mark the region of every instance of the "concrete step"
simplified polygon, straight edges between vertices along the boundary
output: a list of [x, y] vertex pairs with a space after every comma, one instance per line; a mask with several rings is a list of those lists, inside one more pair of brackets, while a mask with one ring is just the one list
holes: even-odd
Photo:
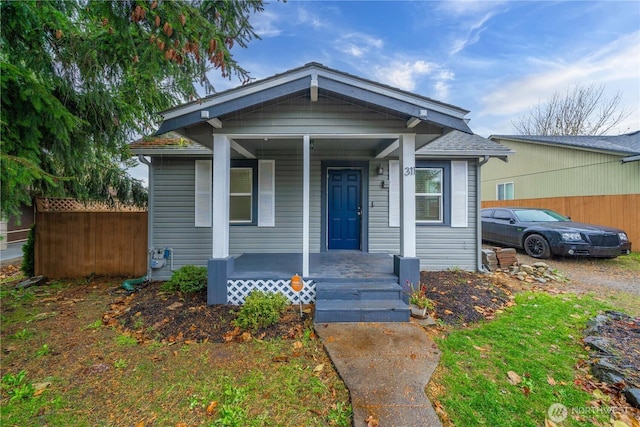
[[314, 323], [349, 322], [409, 322], [410, 312], [407, 304], [400, 300], [330, 300], [318, 299], [316, 302]]
[[316, 299], [321, 300], [395, 300], [402, 299], [402, 288], [397, 283], [387, 282], [368, 282], [364, 283], [344, 282], [339, 282], [331, 283], [323, 282], [316, 284]]

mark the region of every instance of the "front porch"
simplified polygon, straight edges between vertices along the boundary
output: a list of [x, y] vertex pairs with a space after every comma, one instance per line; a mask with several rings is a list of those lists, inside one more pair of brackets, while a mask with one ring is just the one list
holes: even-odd
[[[360, 279], [371, 280], [389, 280], [397, 282], [399, 278], [394, 272], [392, 255], [383, 253], [366, 253], [359, 251], [332, 251], [328, 252], [309, 254], [309, 274], [304, 280], [327, 281]], [[295, 274], [302, 275], [303, 255], [299, 253], [246, 253], [234, 259], [234, 272], [230, 275], [229, 279], [249, 279], [253, 278], [270, 279], [289, 279]]]
[[404, 298], [400, 277], [406, 277], [406, 271], [415, 271], [417, 259], [408, 259], [383, 253], [367, 253], [359, 251], [333, 251], [320, 253], [309, 254], [309, 275], [303, 278], [304, 288], [298, 293], [293, 291], [290, 286], [292, 276], [300, 274], [304, 255], [297, 253], [249, 253], [241, 255], [236, 258], [231, 257], [226, 264], [227, 275], [226, 289], [211, 289], [216, 285], [210, 281], [209, 295], [218, 295], [225, 300], [214, 302], [242, 305], [246, 297], [253, 291], [277, 292], [286, 295], [292, 303], [315, 303], [315, 321], [319, 323], [330, 322], [375, 321], [408, 321], [409, 311]]

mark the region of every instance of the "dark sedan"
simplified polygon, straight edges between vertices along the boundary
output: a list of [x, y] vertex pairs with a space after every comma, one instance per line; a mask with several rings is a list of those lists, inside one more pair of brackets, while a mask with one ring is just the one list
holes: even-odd
[[529, 255], [536, 258], [548, 258], [552, 255], [567, 256], [580, 256], [610, 258], [629, 253], [631, 249], [631, 243], [624, 231], [616, 228], [573, 222], [568, 218], [553, 211], [545, 209], [525, 208], [496, 208], [482, 209], [481, 214], [483, 240], [522, 249]]

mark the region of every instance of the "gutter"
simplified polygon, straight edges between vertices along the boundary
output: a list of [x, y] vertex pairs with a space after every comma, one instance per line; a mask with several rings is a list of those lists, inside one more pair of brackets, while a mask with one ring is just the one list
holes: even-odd
[[637, 155], [629, 156], [621, 159], [620, 162], [624, 164], [625, 163], [637, 161], [640, 161], [640, 154]]

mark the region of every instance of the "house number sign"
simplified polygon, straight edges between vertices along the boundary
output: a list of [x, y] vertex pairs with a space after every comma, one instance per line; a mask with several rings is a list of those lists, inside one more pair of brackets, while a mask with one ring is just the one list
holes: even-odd
[[404, 170], [404, 176], [410, 176], [415, 175], [415, 167], [405, 167]]

